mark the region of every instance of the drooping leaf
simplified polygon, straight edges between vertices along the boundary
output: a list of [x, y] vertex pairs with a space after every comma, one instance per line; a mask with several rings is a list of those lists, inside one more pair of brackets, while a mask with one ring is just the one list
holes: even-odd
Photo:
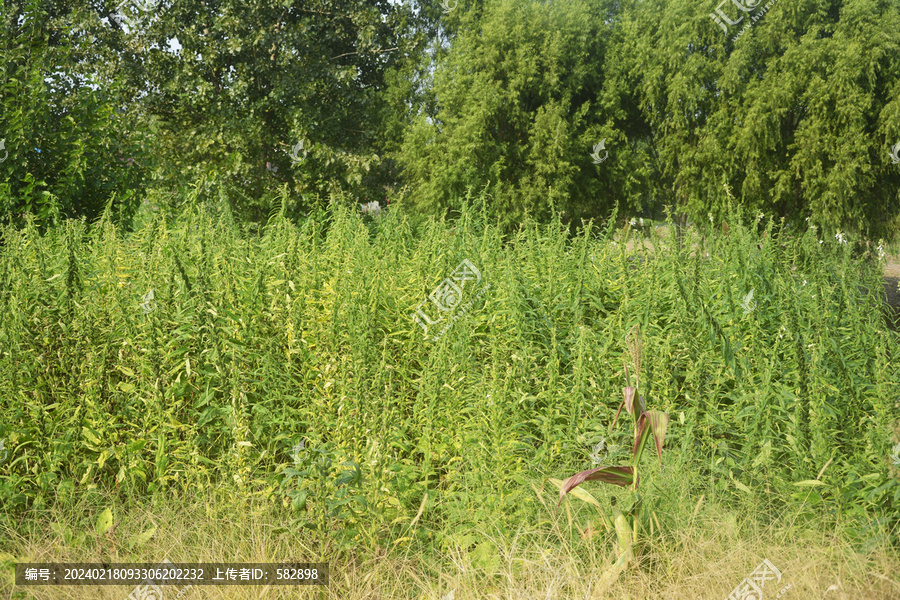
[[652, 410], [644, 413], [649, 420], [653, 436], [657, 451], [658, 457], [661, 461], [662, 450], [667, 430], [667, 425], [669, 421], [669, 414], [662, 411]]
[[662, 411], [652, 410], [642, 413], [638, 422], [633, 451], [635, 462], [639, 461], [643, 448], [647, 441], [651, 436], [654, 440], [659, 460], [661, 460], [662, 450], [667, 428], [669, 415]]
[[[603, 525], [606, 531], [612, 530], [613, 526], [604, 512], [604, 508], [596, 498], [584, 489], [576, 487], [569, 490], [569, 493], [576, 498], [594, 506], [599, 510], [599, 524]], [[549, 481], [561, 490], [566, 482], [550, 477]]]
[[634, 483], [634, 471], [632, 467], [628, 466], [612, 466], [590, 469], [576, 474], [564, 480], [560, 490], [560, 496], [559, 505], [566, 494], [585, 481], [596, 480], [623, 487], [628, 487]]
[[[603, 509], [602, 505], [588, 492], [580, 488], [573, 488], [568, 491], [576, 498], [594, 506], [599, 509]], [[561, 490], [565, 482], [558, 479], [551, 478], [549, 481]]]

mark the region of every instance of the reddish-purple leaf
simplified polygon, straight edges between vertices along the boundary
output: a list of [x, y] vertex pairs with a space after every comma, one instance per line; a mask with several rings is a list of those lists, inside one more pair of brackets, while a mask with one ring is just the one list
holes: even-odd
[[615, 425], [619, 416], [624, 405], [624, 399], [623, 401], [619, 407], [612, 423], [610, 426], [609, 431], [611, 432]]
[[638, 422], [633, 450], [633, 454], [637, 461], [648, 438], [652, 434], [657, 451], [658, 456], [661, 460], [662, 449], [666, 432], [669, 415], [663, 411], [651, 410], [641, 414]]
[[563, 481], [560, 491], [560, 499], [558, 505], [560, 504], [564, 496], [570, 491], [585, 481], [596, 480], [615, 485], [626, 487], [632, 485], [634, 478], [634, 472], [632, 467], [628, 466], [611, 466], [591, 469], [576, 474]]
[[649, 431], [649, 423], [644, 413], [642, 413], [638, 419], [635, 429], [634, 443], [632, 452], [634, 465], [637, 465], [640, 459]]
[[631, 386], [623, 388], [624, 401], [626, 409], [630, 415], [634, 415], [634, 399], [636, 388]]

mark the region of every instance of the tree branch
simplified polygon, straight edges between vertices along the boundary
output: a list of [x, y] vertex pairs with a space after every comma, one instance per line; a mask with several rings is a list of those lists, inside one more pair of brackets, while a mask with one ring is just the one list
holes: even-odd
[[[361, 52], [357, 51], [356, 52], [352, 52], [339, 55], [331, 58], [330, 60], [335, 60], [342, 57], [358, 54]], [[384, 49], [378, 50], [374, 52], [375, 54], [397, 50], [399, 50], [399, 47], [393, 47], [395, 48]]]

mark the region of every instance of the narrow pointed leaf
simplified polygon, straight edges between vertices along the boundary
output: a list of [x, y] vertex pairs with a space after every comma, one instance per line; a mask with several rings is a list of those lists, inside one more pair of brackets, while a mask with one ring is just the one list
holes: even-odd
[[668, 413], [656, 410], [652, 410], [644, 413], [648, 417], [657, 451], [658, 457], [661, 460], [663, 445], [667, 430], [667, 426], [669, 419]]
[[634, 399], [636, 388], [632, 387], [624, 387], [623, 391], [625, 406], [629, 414], [634, 415]]
[[635, 435], [632, 453], [633, 453], [633, 465], [636, 466], [639, 464], [643, 449], [646, 444], [647, 440], [650, 436], [650, 423], [645, 413], [642, 413], [639, 418], [635, 430]]
[[[601, 510], [604, 508], [590, 493], [580, 488], [574, 488], [569, 490], [569, 493], [576, 498], [592, 505]], [[548, 480], [557, 487], [563, 489], [564, 481], [552, 478]]]
[[560, 490], [560, 500], [558, 506], [566, 494], [573, 489], [585, 481], [596, 480], [624, 487], [632, 485], [634, 478], [634, 472], [632, 467], [626, 466], [613, 466], [609, 467], [601, 467], [587, 470], [576, 474], [563, 481]]
[[623, 400], [618, 409], [613, 421], [609, 427], [609, 431], [612, 432], [612, 431], [624, 405], [624, 400]]
[[669, 417], [667, 413], [655, 410], [651, 410], [643, 413], [639, 419], [633, 451], [633, 455], [636, 463], [643, 451], [643, 448], [649, 438], [653, 437], [659, 459], [661, 460], [662, 450], [667, 428]]

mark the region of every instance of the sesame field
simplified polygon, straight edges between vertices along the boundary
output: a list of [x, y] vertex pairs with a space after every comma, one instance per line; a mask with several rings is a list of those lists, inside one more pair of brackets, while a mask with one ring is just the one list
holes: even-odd
[[0, 598], [128, 599], [134, 585], [39, 586], [16, 583], [14, 563], [90, 562], [137, 563], [317, 563], [328, 567], [328, 585], [165, 585], [164, 598], [282, 599], [726, 598], [742, 585], [765, 585], [765, 598], [887, 599], [900, 597], [898, 510], [900, 506], [900, 339], [894, 322], [900, 273], [896, 251], [850, 238], [819, 240], [815, 228], [788, 235], [772, 220], [730, 215], [727, 229], [687, 227], [680, 242], [665, 228], [614, 217], [572, 235], [558, 222], [548, 226], [527, 222], [507, 236], [469, 206], [452, 223], [414, 218], [401, 202], [372, 215], [334, 203], [321, 215], [294, 222], [276, 214], [262, 227], [239, 226], [225, 205], [196, 203], [182, 210], [142, 208], [134, 232], [124, 232], [108, 222], [69, 221], [41, 233], [34, 225], [0, 231]]

